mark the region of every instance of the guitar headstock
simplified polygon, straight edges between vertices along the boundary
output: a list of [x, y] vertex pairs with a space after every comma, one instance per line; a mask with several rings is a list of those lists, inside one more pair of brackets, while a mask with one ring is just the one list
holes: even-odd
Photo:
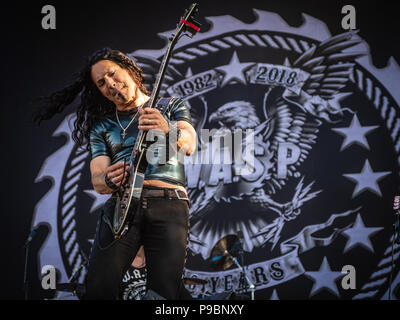
[[190, 9], [186, 9], [184, 14], [179, 23], [183, 25], [183, 30], [191, 39], [200, 29], [201, 24], [195, 20], [195, 15], [197, 14], [198, 10], [198, 5], [197, 3], [193, 3], [189, 8]]

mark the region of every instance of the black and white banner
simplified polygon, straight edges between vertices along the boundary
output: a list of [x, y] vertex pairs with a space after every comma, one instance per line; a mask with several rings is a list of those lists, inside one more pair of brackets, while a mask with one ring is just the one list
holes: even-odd
[[[206, 18], [212, 26], [192, 39], [184, 38], [178, 43], [170, 61], [161, 95], [182, 97], [190, 108], [195, 128], [200, 138], [202, 130], [243, 130], [252, 130], [254, 141], [253, 163], [247, 175], [240, 174], [235, 164], [196, 163], [188, 156], [185, 165], [190, 201], [191, 227], [185, 276], [207, 280], [206, 285], [186, 285], [193, 297], [210, 296], [224, 292], [249, 293], [241, 270], [233, 265], [229, 270], [215, 270], [210, 258], [212, 249], [221, 238], [241, 232], [244, 238], [244, 262], [246, 271], [256, 287], [255, 299], [308, 299], [314, 297], [338, 299], [387, 299], [391, 271], [393, 224], [392, 199], [399, 181], [400, 143], [400, 67], [393, 58], [386, 68], [378, 69], [372, 65], [369, 44], [352, 31], [331, 35], [322, 20], [304, 14], [304, 23], [296, 28], [290, 25], [276, 13], [254, 8], [255, 22], [246, 23], [228, 14]], [[54, 182], [52, 188], [37, 204], [34, 217], [34, 226], [44, 222], [51, 224], [51, 232], [40, 252], [40, 265], [54, 265], [62, 274], [61, 282], [66, 282], [72, 271], [88, 257], [93, 240], [98, 215], [107, 197], [96, 193], [92, 187], [89, 174], [89, 152], [76, 147], [71, 138], [72, 115], [64, 120], [52, 136], [67, 136], [67, 142], [44, 162], [35, 181], [51, 177]], [[144, 48], [127, 53], [141, 66], [149, 80], [156, 73], [166, 47], [155, 49]], [[145, 291], [145, 271], [131, 269], [124, 278], [122, 298], [135, 300]], [[356, 288], [343, 289], [344, 266], [352, 266], [356, 272]], [[398, 267], [393, 274], [393, 288], [400, 282]], [[161, 38], [166, 40], [173, 30], [158, 30]], [[399, 261], [400, 245], [394, 244], [394, 260]], [[85, 273], [81, 272], [79, 280], [83, 281]]]

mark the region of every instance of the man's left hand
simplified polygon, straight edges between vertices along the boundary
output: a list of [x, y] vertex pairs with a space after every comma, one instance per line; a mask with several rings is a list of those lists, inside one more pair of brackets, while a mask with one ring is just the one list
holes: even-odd
[[155, 108], [145, 108], [139, 107], [138, 111], [139, 111], [140, 116], [138, 120], [139, 126], [137, 127], [141, 130], [145, 130], [145, 131], [153, 129], [158, 129], [162, 131], [166, 134], [169, 132], [169, 124], [161, 114], [159, 110]]

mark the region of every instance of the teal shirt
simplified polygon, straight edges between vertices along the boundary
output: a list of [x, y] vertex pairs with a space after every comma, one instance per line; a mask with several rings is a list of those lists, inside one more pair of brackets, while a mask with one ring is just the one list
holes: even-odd
[[[111, 157], [111, 165], [124, 160], [129, 161], [139, 131], [137, 118], [136, 118], [127, 130], [125, 140], [121, 137], [122, 130], [117, 120], [115, 114], [96, 123], [93, 127], [90, 134], [90, 143], [91, 159], [104, 155]], [[183, 163], [177, 161], [178, 155], [174, 155], [164, 164], [149, 164], [146, 170], [145, 176], [145, 180], [159, 180], [178, 185], [185, 186], [186, 182], [184, 167]], [[172, 98], [163, 117], [168, 121], [186, 121], [192, 124], [190, 112], [182, 99], [176, 98]], [[121, 124], [124, 128], [129, 124], [132, 115], [137, 112], [134, 110], [123, 112], [119, 111], [118, 114]], [[163, 106], [158, 106], [158, 110], [162, 111]]]

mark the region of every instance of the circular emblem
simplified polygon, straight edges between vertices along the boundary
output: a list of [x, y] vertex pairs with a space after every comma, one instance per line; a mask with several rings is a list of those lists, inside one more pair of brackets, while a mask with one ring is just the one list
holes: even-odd
[[[349, 299], [383, 298], [387, 293], [391, 269], [392, 230], [393, 216], [391, 199], [398, 185], [400, 137], [399, 98], [385, 80], [390, 76], [399, 78], [399, 68], [393, 65], [384, 70], [378, 70], [369, 65], [367, 45], [353, 32], [332, 36], [326, 32], [323, 23], [307, 16], [303, 26], [293, 29], [277, 16], [268, 12], [255, 10], [258, 18], [253, 24], [246, 24], [230, 16], [209, 18], [213, 28], [191, 40], [179, 42], [168, 67], [166, 80], [161, 95], [179, 96], [188, 103], [199, 139], [199, 153], [186, 159], [185, 167], [191, 204], [191, 228], [186, 276], [208, 280], [205, 286], [187, 286], [194, 296], [232, 291], [242, 293], [249, 290], [240, 268], [216, 269], [210, 253], [221, 238], [234, 234], [242, 234], [246, 272], [256, 287], [256, 297], [281, 299], [318, 297]], [[77, 148], [70, 142], [44, 165], [42, 176], [49, 175], [56, 181], [50, 197], [42, 199], [40, 205], [56, 203], [57, 217], [36, 213], [35, 222], [48, 221], [55, 227], [51, 236], [58, 240], [58, 250], [46, 243], [41, 258], [56, 265], [68, 276], [89, 254], [99, 211], [106, 198], [95, 193], [90, 185], [88, 152]], [[224, 138], [222, 142], [239, 141], [240, 156], [221, 163], [206, 163], [195, 160], [215, 145], [204, 137], [204, 131]], [[157, 72], [164, 50], [138, 50], [129, 55], [143, 68], [151, 84], [151, 76]], [[69, 132], [67, 118], [56, 133]], [[356, 273], [357, 282], [354, 288], [349, 275]], [[396, 244], [393, 249], [398, 258], [400, 246]], [[60, 172], [57, 159], [65, 164]], [[349, 270], [346, 281], [344, 270]], [[170, 32], [161, 34], [167, 38]]]
[[144, 267], [139, 269], [131, 266], [125, 275], [122, 281], [120, 297], [123, 300], [140, 300], [143, 295], [145, 294], [146, 290], [146, 271]]

